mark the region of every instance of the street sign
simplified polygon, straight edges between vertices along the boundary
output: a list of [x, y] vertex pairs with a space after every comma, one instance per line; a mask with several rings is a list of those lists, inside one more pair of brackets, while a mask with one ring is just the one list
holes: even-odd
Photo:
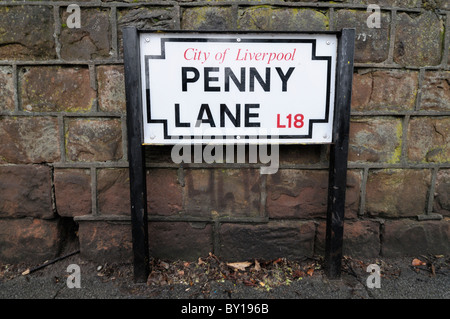
[[355, 29], [344, 29], [335, 32], [309, 33], [219, 33], [152, 31], [138, 30], [134, 27], [124, 27], [123, 32], [125, 79], [127, 107], [127, 127], [131, 215], [135, 281], [146, 282], [150, 270], [149, 258], [147, 196], [144, 151], [145, 145], [176, 144], [204, 144], [215, 143], [226, 144], [275, 143], [320, 144], [329, 143], [329, 174], [325, 247], [325, 267], [327, 275], [331, 278], [339, 277], [341, 273], [346, 184], [355, 36]]
[[197, 143], [234, 144], [247, 143], [316, 144], [331, 143], [333, 122], [337, 44], [337, 35], [332, 33], [310, 34], [288, 34], [254, 33], [238, 34], [165, 32], [144, 32], [139, 35], [143, 117], [143, 144], [186, 144]]

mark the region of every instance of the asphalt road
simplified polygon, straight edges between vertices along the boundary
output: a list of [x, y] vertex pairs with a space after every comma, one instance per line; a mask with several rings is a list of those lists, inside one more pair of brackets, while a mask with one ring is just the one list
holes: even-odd
[[[227, 280], [214, 280], [206, 282], [192, 283], [150, 284], [134, 282], [132, 264], [102, 265], [81, 259], [79, 255], [74, 255], [26, 275], [22, 275], [28, 265], [0, 265], [0, 297], [4, 303], [8, 300], [89, 300], [147, 300], [155, 308], [164, 307], [166, 313], [180, 314], [184, 311], [208, 311], [207, 308], [194, 308], [208, 305], [216, 307], [214, 316], [225, 313], [227, 303], [241, 303], [254, 310], [263, 311], [261, 304], [268, 303], [274, 313], [274, 307], [290, 308], [302, 300], [341, 300], [406, 299], [438, 299], [446, 301], [450, 298], [450, 268], [447, 257], [440, 257], [417, 267], [411, 265], [412, 258], [402, 258], [376, 261], [381, 268], [380, 287], [368, 288], [367, 279], [370, 275], [358, 260], [347, 263], [340, 280], [329, 280], [320, 270], [299, 279], [270, 287], [252, 286]], [[71, 275], [75, 274], [72, 270], [68, 271], [68, 265], [79, 265], [79, 283]], [[250, 308], [243, 308], [238, 311], [249, 311]], [[211, 315], [211, 313], [203, 313], [202, 315]]]

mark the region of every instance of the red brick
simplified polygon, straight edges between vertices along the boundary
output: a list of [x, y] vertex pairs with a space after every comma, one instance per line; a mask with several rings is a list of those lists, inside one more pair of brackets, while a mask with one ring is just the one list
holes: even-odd
[[130, 188], [129, 173], [128, 169], [123, 168], [115, 168], [111, 169], [102, 169], [97, 172], [97, 186], [98, 208], [100, 213], [104, 215], [123, 215], [130, 216]]
[[230, 217], [259, 216], [260, 208], [260, 175], [259, 170], [245, 169], [228, 169], [224, 170], [212, 169], [192, 169], [186, 170], [185, 179], [185, 210], [186, 214], [196, 216], [213, 216]]
[[323, 31], [328, 30], [329, 20], [326, 14], [311, 9], [283, 8], [260, 6], [248, 7], [239, 11], [238, 24], [240, 29], [245, 30], [291, 31]]
[[445, 219], [440, 221], [426, 221], [400, 220], [386, 221], [384, 227], [382, 251], [382, 255], [387, 257], [398, 256], [416, 256], [432, 254], [446, 254], [450, 253], [450, 221]]
[[410, 15], [407, 13], [397, 13], [397, 21], [395, 38], [394, 57], [394, 62], [404, 66], [431, 66], [440, 64], [441, 60], [442, 44], [442, 38], [444, 30], [444, 25], [437, 14], [431, 11], [425, 11], [419, 15]]
[[118, 119], [93, 119], [71, 119], [67, 121], [66, 132], [66, 144], [67, 158], [71, 161], [116, 161], [122, 159], [123, 154], [122, 147], [122, 132], [121, 121]]
[[188, 30], [228, 30], [233, 28], [233, 9], [230, 7], [221, 7], [213, 6], [205, 7], [193, 7], [187, 8], [182, 12], [181, 21], [181, 28]]
[[55, 169], [54, 176], [55, 199], [57, 212], [60, 216], [71, 217], [91, 214], [92, 210], [91, 187], [91, 178], [89, 170], [81, 169]]
[[314, 252], [315, 224], [312, 222], [288, 221], [272, 221], [266, 224], [257, 224], [253, 225], [243, 224], [223, 224], [220, 228], [220, 257], [229, 261], [238, 261], [258, 259], [267, 260], [272, 260], [281, 257], [295, 259], [299, 259], [306, 256], [312, 256]]
[[47, 60], [56, 58], [55, 41], [53, 36], [54, 32], [54, 23], [53, 8], [50, 6], [30, 5], [20, 6], [4, 6], [0, 7], [0, 30], [2, 30], [2, 35], [0, 39], [0, 60]]
[[[266, 209], [270, 218], [326, 218], [328, 186], [328, 171], [316, 170], [305, 170], [281, 169], [275, 174], [269, 175], [267, 181], [267, 196]], [[346, 209], [346, 218], [355, 218], [359, 208], [359, 199], [361, 176], [360, 172], [354, 171], [349, 171], [347, 178]]]
[[399, 118], [385, 118], [369, 117], [364, 118], [352, 118], [350, 125], [349, 150], [348, 160], [352, 162], [372, 162], [395, 163], [400, 162], [401, 156], [402, 130], [402, 120]]
[[126, 113], [125, 85], [124, 82], [124, 69], [122, 65], [106, 65], [102, 66], [97, 66], [98, 96], [99, 110], [107, 112], [117, 112]]
[[16, 218], [23, 217], [35, 217], [47, 219], [54, 217], [52, 202], [52, 179], [50, 167], [38, 165], [19, 165], [15, 166], [0, 166], [0, 217]]
[[177, 170], [171, 169], [152, 169], [147, 171], [146, 181], [147, 183], [147, 195], [148, 211], [149, 215], [160, 215], [164, 216], [177, 215], [183, 210], [183, 192], [182, 187], [178, 180]]
[[[344, 224], [343, 247], [343, 254], [354, 257], [374, 258], [379, 256], [381, 246], [380, 237], [380, 227], [379, 222], [358, 220], [359, 221], [346, 221]], [[325, 254], [326, 230], [326, 222], [321, 222], [317, 229], [317, 233], [315, 249], [316, 254]]]
[[343, 28], [355, 28], [356, 35], [355, 40], [355, 62], [363, 62], [361, 63], [371, 62], [375, 63], [384, 61], [388, 58], [389, 46], [390, 16], [388, 13], [381, 11], [381, 17], [380, 28], [369, 28], [367, 24], [367, 19], [371, 13], [364, 10], [336, 10], [335, 13], [334, 26], [334, 30], [339, 30]]
[[408, 145], [407, 152], [409, 160], [415, 162], [423, 162], [446, 163], [450, 162], [450, 117], [416, 117], [410, 119], [408, 129]]
[[0, 67], [0, 112], [5, 110], [10, 111], [14, 111], [14, 88], [12, 68], [8, 67]]
[[418, 88], [418, 73], [416, 72], [393, 70], [383, 71], [385, 70], [379, 70], [362, 73], [356, 73], [353, 78], [352, 101], [352, 110], [359, 111], [389, 111], [412, 110], [414, 109]]
[[434, 202], [433, 211], [437, 213], [441, 214], [445, 216], [450, 216], [450, 169], [442, 169], [438, 172], [436, 181], [434, 197]]
[[406, 217], [412, 217], [426, 213], [427, 197], [431, 181], [431, 174], [430, 170], [408, 169], [385, 169], [383, 170], [373, 170], [369, 172], [366, 188], [366, 212], [371, 216], [375, 216], [391, 218]]
[[427, 110], [444, 111], [450, 111], [450, 71], [436, 72], [430, 71], [425, 73], [424, 81], [422, 89], [421, 109]]
[[26, 111], [40, 112], [47, 111], [53, 111], [57, 112], [61, 111], [72, 112], [86, 112], [91, 110], [95, 97], [95, 91], [90, 86], [90, 77], [88, 68], [80, 67], [74, 68], [55, 66], [37, 66], [33, 67], [22, 68], [20, 73], [21, 91], [21, 98], [22, 108]]
[[58, 220], [47, 220], [27, 218], [21, 219], [0, 219], [0, 263], [29, 263], [40, 264], [57, 256], [60, 244]]
[[66, 24], [67, 19], [71, 13], [67, 12], [65, 8], [61, 8], [61, 14], [62, 28], [59, 40], [61, 44], [61, 58], [67, 60], [85, 60], [106, 59], [112, 57], [112, 32], [110, 24], [109, 9], [89, 8], [82, 8], [80, 16], [81, 19], [80, 28], [69, 28]]
[[0, 163], [32, 163], [55, 162], [60, 160], [60, 144], [58, 123], [56, 118], [50, 117], [0, 117]]
[[78, 220], [79, 225], [78, 234], [79, 239], [81, 256], [90, 260], [98, 262], [121, 262], [125, 263], [132, 262], [133, 255], [132, 240], [131, 226], [130, 222], [108, 221], [85, 221]]
[[206, 256], [213, 251], [212, 226], [210, 224], [200, 223], [174, 222], [149, 222], [149, 242], [150, 254], [152, 257], [172, 260], [188, 260], [197, 261], [199, 257]]

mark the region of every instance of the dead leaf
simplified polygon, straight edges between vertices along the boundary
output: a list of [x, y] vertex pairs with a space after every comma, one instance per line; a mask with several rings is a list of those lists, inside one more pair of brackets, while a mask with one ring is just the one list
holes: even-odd
[[199, 256], [198, 261], [198, 265], [201, 265], [205, 263]]
[[255, 258], [255, 265], [254, 269], [255, 267], [255, 271], [260, 271], [261, 269], [260, 264]]
[[310, 268], [309, 270], [308, 268], [307, 274], [310, 276], [312, 276], [314, 272], [314, 268]]
[[419, 266], [426, 265], [426, 262], [424, 262], [416, 258], [414, 260], [413, 258], [412, 265], [413, 266]]
[[227, 263], [227, 267], [228, 266], [234, 269], [245, 271], [245, 268], [250, 266], [252, 264], [249, 262], [236, 262], [232, 263]]

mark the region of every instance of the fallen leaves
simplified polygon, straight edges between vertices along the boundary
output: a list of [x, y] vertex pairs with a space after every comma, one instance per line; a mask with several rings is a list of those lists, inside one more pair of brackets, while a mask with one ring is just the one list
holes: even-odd
[[247, 267], [248, 267], [253, 264], [250, 262], [236, 262], [232, 263], [226, 263], [228, 266], [236, 270], [238, 270], [245, 271]]
[[171, 284], [183, 284], [189, 286], [197, 284], [203, 287], [206, 292], [210, 281], [214, 281], [221, 283], [228, 279], [236, 284], [242, 284], [260, 289], [270, 290], [274, 287], [282, 285], [288, 285], [296, 280], [300, 280], [307, 276], [314, 276], [316, 270], [321, 269], [320, 263], [315, 260], [310, 260], [302, 264], [298, 262], [289, 261], [284, 258], [280, 258], [268, 261], [258, 260], [248, 261], [228, 262], [222, 261], [211, 252], [207, 257], [202, 257], [198, 258], [197, 262], [186, 262], [178, 261], [170, 263], [159, 260], [153, 260], [151, 264], [151, 272], [148, 278], [147, 285], [154, 286], [154, 285], [161, 286]]
[[413, 265], [411, 266], [419, 266], [426, 265], [426, 262], [424, 262], [416, 258], [414, 258], [411, 264]]
[[[421, 270], [429, 273], [432, 277], [433, 277], [437, 276], [435, 275], [440, 272], [442, 267], [445, 267], [449, 265], [448, 260], [446, 260], [444, 255], [432, 255], [428, 256], [419, 256], [423, 259], [414, 258], [411, 263], [412, 268], [417, 272], [417, 273], [421, 271]], [[422, 261], [425, 260], [427, 261]]]

